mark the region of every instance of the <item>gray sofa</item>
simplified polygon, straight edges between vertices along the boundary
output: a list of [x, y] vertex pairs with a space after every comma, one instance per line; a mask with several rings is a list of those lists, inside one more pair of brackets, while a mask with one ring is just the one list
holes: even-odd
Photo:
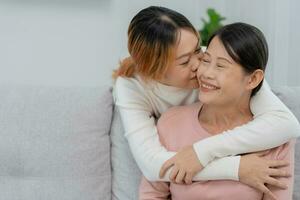
[[[114, 109], [110, 86], [96, 87], [61, 87], [39, 86], [0, 85], [0, 200], [108, 200], [112, 199], [131, 200], [137, 199], [137, 189], [141, 174], [132, 157], [126, 141], [123, 136], [123, 129], [117, 109]], [[273, 90], [283, 100], [300, 120], [300, 87], [280, 87]], [[294, 200], [300, 200], [300, 144], [296, 150], [296, 161], [294, 195]]]

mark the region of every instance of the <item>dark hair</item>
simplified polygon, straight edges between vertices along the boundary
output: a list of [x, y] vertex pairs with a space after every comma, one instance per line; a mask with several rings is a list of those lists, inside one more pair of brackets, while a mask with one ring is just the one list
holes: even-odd
[[[251, 25], [244, 23], [234, 23], [225, 26], [216, 31], [210, 38], [208, 42], [208, 46], [214, 37], [217, 36], [223, 44], [226, 50], [233, 60], [237, 63], [241, 65], [246, 73], [251, 73], [258, 69], [265, 71], [268, 59], [268, 46], [265, 38], [262, 32], [257, 28]], [[263, 81], [256, 87], [252, 91], [251, 96], [255, 95], [262, 86]]]
[[145, 78], [156, 79], [160, 78], [165, 72], [168, 67], [175, 57], [175, 49], [180, 35], [179, 29], [184, 29], [189, 30], [195, 34], [199, 39], [199, 35], [197, 31], [185, 16], [173, 10], [167, 8], [155, 6], [151, 6], [142, 10], [134, 16], [130, 23], [128, 30], [128, 49], [131, 57], [126, 58], [120, 63], [120, 67], [114, 73], [113, 77], [115, 78], [119, 76], [131, 77], [135, 73], [137, 73]]

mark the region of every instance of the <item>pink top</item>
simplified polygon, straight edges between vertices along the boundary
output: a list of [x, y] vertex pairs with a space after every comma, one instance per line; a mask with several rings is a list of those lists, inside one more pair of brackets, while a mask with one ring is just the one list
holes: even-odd
[[[140, 185], [139, 198], [141, 200], [170, 199], [171, 196], [173, 200], [234, 200], [268, 200], [262, 193], [246, 185], [236, 181], [223, 180], [213, 181], [205, 181], [195, 182], [190, 185], [183, 185], [161, 182], [149, 182], [143, 177]], [[173, 107], [163, 114], [159, 120], [157, 126], [161, 143], [170, 151], [177, 151], [184, 147], [192, 144], [202, 139], [212, 136], [212, 135], [202, 128], [198, 120], [198, 113], [202, 105], [199, 102], [188, 106]], [[284, 182], [290, 187], [286, 190], [281, 190], [277, 188], [269, 187], [274, 194], [278, 197], [278, 200], [292, 200], [293, 182], [294, 160], [294, 142], [290, 142], [270, 150], [271, 151], [264, 157], [272, 159], [282, 159], [287, 160], [291, 163], [289, 166], [282, 168], [288, 171], [293, 175], [289, 178], [280, 178], [280, 181]]]

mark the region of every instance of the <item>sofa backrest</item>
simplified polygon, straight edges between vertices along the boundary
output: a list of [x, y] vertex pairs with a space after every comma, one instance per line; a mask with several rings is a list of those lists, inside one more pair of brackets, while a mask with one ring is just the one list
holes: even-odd
[[[295, 87], [281, 86], [279, 87], [273, 87], [273, 90], [276, 95], [282, 100], [293, 113], [297, 118], [300, 123], [300, 87]], [[293, 200], [300, 200], [300, 139], [298, 139], [296, 144], [295, 155], [295, 178], [294, 189]]]
[[63, 87], [23, 86], [1, 85], [0, 90], [0, 199], [15, 200], [55, 200], [59, 199], [70, 200], [111, 200], [111, 195], [110, 137], [109, 132], [111, 123], [113, 103], [109, 87]]

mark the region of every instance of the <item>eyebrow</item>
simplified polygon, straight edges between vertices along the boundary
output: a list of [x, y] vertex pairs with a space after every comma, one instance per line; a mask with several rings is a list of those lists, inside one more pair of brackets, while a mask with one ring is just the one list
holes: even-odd
[[223, 57], [218, 57], [218, 59], [224, 60], [231, 64], [233, 63], [227, 59]]
[[[217, 59], [225, 60], [226, 61], [231, 64], [232, 64], [232, 62], [226, 58], [222, 57], [217, 57]], [[206, 54], [211, 57], [210, 53], [206, 51], [205, 54]]]
[[196, 50], [199, 48], [197, 47], [201, 48], [199, 44], [199, 38], [196, 46], [193, 51], [186, 53], [183, 54], [176, 58], [176, 60], [180, 59], [186, 56], [188, 56]]

